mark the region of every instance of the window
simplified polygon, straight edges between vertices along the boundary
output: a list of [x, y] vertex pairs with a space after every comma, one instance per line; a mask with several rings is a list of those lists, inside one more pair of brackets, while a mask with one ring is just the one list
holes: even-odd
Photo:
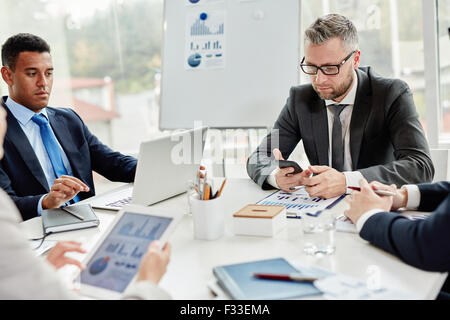
[[[339, 13], [350, 19], [355, 25], [358, 31], [361, 54], [361, 66], [370, 66], [379, 74], [385, 77], [399, 78], [407, 82], [413, 92], [415, 104], [422, 124], [426, 131], [426, 113], [424, 97], [425, 88], [424, 79], [424, 62], [422, 22], [422, 1], [398, 0], [302, 0], [302, 24], [301, 43], [303, 47], [303, 37], [304, 31], [318, 17], [330, 13]], [[301, 83], [308, 82], [308, 78], [302, 74]], [[304, 52], [302, 46], [300, 56]]]
[[[4, 42], [9, 36], [22, 32], [34, 33], [44, 39], [50, 44], [55, 72], [55, 77], [52, 95], [49, 104], [56, 107], [72, 107], [81, 117], [93, 133], [104, 143], [121, 152], [136, 154], [141, 141], [159, 134], [158, 126], [159, 112], [158, 100], [161, 59], [161, 46], [163, 34], [163, 0], [21, 0], [1, 0], [0, 11], [5, 13], [0, 21], [0, 39]], [[7, 94], [7, 87], [2, 83], [2, 94]]]
[[440, 142], [447, 145], [450, 144], [450, 0], [438, 0], [437, 2], [438, 32], [439, 58], [440, 98], [440, 103], [441, 109], [440, 113], [441, 119], [440, 138]]
[[[163, 34], [163, 14], [164, 0], [0, 0], [0, 11], [4, 13], [0, 21], [0, 38], [2, 43], [11, 35], [21, 32], [29, 32], [39, 35], [50, 43], [55, 71], [55, 79], [50, 105], [57, 107], [71, 107], [78, 112], [92, 132], [104, 143], [121, 152], [136, 155], [141, 141], [163, 134], [159, 130], [159, 87]], [[370, 65], [382, 76], [400, 78], [406, 81], [413, 92], [416, 107], [425, 130], [433, 128], [435, 121], [427, 120], [425, 101], [424, 59], [422, 5], [422, 0], [301, 0], [301, 46], [305, 29], [318, 17], [331, 12], [343, 14], [354, 22], [359, 32], [362, 65]], [[440, 104], [439, 116], [441, 120], [440, 139], [450, 145], [450, 38], [448, 29], [450, 25], [450, 0], [435, 0], [438, 7], [439, 36]], [[230, 159], [239, 165], [238, 176], [245, 176], [245, 159], [256, 147], [265, 134], [265, 130], [253, 131], [246, 138], [239, 130], [221, 131], [225, 144], [223, 155], [225, 164]], [[299, 146], [294, 153], [293, 160], [306, 160]], [[7, 95], [7, 86], [1, 81], [0, 90], [3, 95]], [[303, 73], [299, 71], [301, 84], [310, 81]], [[232, 155], [228, 149], [228, 145], [233, 145]], [[304, 53], [302, 46], [300, 56]]]

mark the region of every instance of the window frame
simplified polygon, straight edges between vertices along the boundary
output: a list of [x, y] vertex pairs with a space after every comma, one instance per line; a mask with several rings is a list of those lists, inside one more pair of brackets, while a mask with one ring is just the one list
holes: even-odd
[[440, 82], [439, 59], [439, 45], [438, 22], [438, 9], [437, 0], [432, 1], [426, 0], [422, 0], [423, 16], [423, 33], [424, 55], [424, 70], [425, 92], [426, 117], [427, 125], [427, 136], [430, 148], [450, 148], [450, 143], [445, 143], [440, 141], [440, 132], [442, 117], [442, 112], [440, 96]]

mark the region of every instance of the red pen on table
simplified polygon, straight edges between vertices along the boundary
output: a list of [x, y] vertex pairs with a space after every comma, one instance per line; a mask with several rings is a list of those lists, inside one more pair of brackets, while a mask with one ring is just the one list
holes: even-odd
[[[374, 190], [375, 193], [379, 195], [388, 196], [394, 196], [396, 195], [392, 192], [384, 190]], [[349, 189], [357, 191], [361, 191], [362, 190], [358, 187], [346, 187]]]
[[261, 273], [254, 273], [253, 276], [254, 277], [261, 279], [276, 280], [293, 281], [300, 282], [312, 282], [321, 278], [317, 277], [308, 277], [297, 273], [285, 274], [281, 274]]

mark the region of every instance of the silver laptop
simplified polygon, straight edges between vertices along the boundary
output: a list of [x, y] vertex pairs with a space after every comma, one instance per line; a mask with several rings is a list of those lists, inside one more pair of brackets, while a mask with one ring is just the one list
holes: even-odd
[[125, 205], [129, 203], [143, 205], [147, 206], [185, 192], [187, 187], [187, 182], [194, 179], [199, 168], [203, 153], [207, 131], [207, 126], [175, 133], [170, 135], [141, 143], [140, 148], [134, 184], [127, 186], [112, 193], [97, 197], [90, 203], [94, 208], [113, 210], [119, 210]]

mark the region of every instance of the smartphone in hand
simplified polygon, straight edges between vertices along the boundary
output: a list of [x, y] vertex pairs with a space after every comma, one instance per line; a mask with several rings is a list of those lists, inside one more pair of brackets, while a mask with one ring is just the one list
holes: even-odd
[[288, 160], [278, 160], [279, 169], [280, 168], [284, 168], [293, 167], [294, 169], [294, 174], [296, 174], [302, 172], [303, 170], [300, 166], [299, 164], [294, 161]]

